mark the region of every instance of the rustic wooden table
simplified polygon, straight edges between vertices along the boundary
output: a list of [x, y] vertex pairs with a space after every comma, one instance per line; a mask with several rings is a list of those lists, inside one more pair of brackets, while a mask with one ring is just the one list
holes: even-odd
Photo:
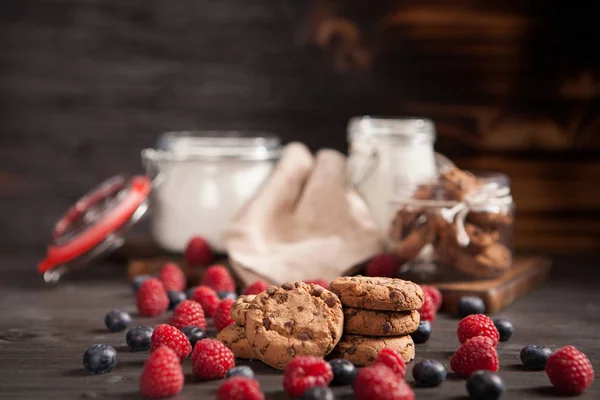
[[[109, 309], [119, 308], [132, 312], [135, 325], [152, 325], [167, 321], [167, 316], [151, 319], [137, 317], [131, 289], [125, 282], [125, 269], [122, 265], [104, 264], [71, 276], [54, 287], [45, 286], [34, 272], [35, 256], [3, 255], [0, 260], [0, 398], [15, 399], [138, 399], [138, 378], [147, 353], [130, 353], [125, 344], [125, 333], [108, 333], [102, 320]], [[591, 360], [596, 371], [596, 383], [580, 399], [600, 399], [598, 376], [600, 369], [600, 289], [600, 259], [561, 258], [555, 260], [555, 269], [551, 281], [498, 315], [510, 319], [516, 328], [516, 334], [510, 341], [499, 345], [500, 373], [507, 387], [504, 398], [543, 398], [556, 396], [544, 372], [522, 371], [518, 354], [525, 344], [541, 344], [556, 348], [570, 343], [585, 352]], [[417, 346], [417, 360], [431, 358], [439, 360], [448, 366], [448, 358], [459, 345], [455, 333], [457, 320], [441, 314], [434, 323], [434, 333], [429, 343]], [[82, 354], [93, 343], [105, 343], [113, 346], [118, 352], [119, 363], [113, 372], [103, 375], [89, 375], [82, 366]], [[220, 382], [196, 382], [192, 375], [190, 361], [183, 363], [187, 383], [178, 399], [213, 399]], [[466, 398], [465, 382], [450, 375], [440, 388], [425, 389], [415, 388], [417, 399]], [[257, 362], [249, 362], [257, 373], [268, 399], [288, 399], [282, 388], [282, 374]], [[334, 390], [340, 399], [352, 399], [352, 393], [348, 386]], [[407, 380], [412, 383], [411, 367], [414, 361], [410, 364]]]

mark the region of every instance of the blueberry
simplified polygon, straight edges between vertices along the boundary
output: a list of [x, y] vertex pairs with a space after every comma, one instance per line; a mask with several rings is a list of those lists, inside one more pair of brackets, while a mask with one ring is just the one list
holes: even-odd
[[181, 332], [184, 333], [190, 342], [193, 348], [198, 341], [208, 338], [204, 330], [198, 327], [192, 326], [186, 326], [181, 329]]
[[255, 375], [253, 370], [248, 366], [237, 366], [230, 369], [228, 371], [226, 375], [227, 378], [234, 376], [241, 376], [246, 377], [252, 379], [254, 379]]
[[110, 346], [102, 344], [94, 344], [85, 351], [83, 358], [83, 365], [90, 373], [101, 374], [109, 372], [114, 369], [117, 363], [117, 354], [114, 348]]
[[543, 370], [549, 357], [552, 353], [552, 349], [545, 347], [541, 347], [534, 345], [528, 345], [523, 348], [520, 353], [520, 357], [523, 364], [527, 369], [534, 370]]
[[511, 322], [505, 319], [495, 319], [494, 324], [497, 329], [499, 333], [499, 340], [502, 342], [508, 341], [512, 337], [514, 333], [514, 328]]
[[495, 400], [499, 398], [504, 391], [504, 384], [501, 378], [493, 372], [485, 370], [480, 370], [473, 373], [468, 379], [466, 385], [467, 390], [471, 398], [475, 400]]
[[218, 291], [217, 294], [220, 299], [231, 299], [236, 300], [238, 297], [236, 293], [235, 292], [223, 291]]
[[151, 339], [153, 332], [153, 328], [147, 327], [139, 326], [131, 329], [127, 332], [126, 337], [126, 341], [129, 347], [133, 351], [142, 351], [149, 350], [151, 345]]
[[139, 275], [135, 277], [134, 278], [132, 282], [132, 287], [135, 293], [136, 292], [137, 292], [141, 284], [146, 280], [152, 277], [153, 276], [147, 275]]
[[416, 383], [420, 386], [433, 387], [438, 386], [446, 379], [447, 373], [446, 369], [440, 362], [433, 360], [425, 360], [418, 363], [413, 367], [412, 373]]
[[472, 314], [481, 314], [485, 313], [485, 308], [486, 310], [485, 304], [481, 298], [473, 296], [465, 296], [460, 299], [458, 306], [458, 317], [463, 318]]
[[342, 359], [336, 359], [329, 362], [333, 372], [334, 376], [332, 381], [332, 385], [349, 385], [353, 383], [355, 379], [357, 374], [355, 366], [350, 362], [346, 360]]
[[167, 293], [169, 300], [169, 310], [174, 310], [182, 301], [187, 299], [186, 295], [184, 292], [173, 290], [168, 290]]
[[125, 330], [129, 326], [132, 321], [131, 317], [128, 313], [115, 309], [108, 313], [105, 317], [105, 324], [108, 329], [112, 332], [116, 332]]
[[432, 330], [431, 326], [430, 321], [420, 321], [419, 325], [415, 331], [410, 334], [415, 344], [422, 344], [427, 342], [432, 334]]
[[191, 299], [194, 293], [197, 288], [197, 286], [193, 286], [195, 287], [190, 287], [186, 292], [187, 299]]
[[333, 393], [330, 388], [326, 387], [311, 387], [304, 392], [300, 400], [335, 400], [335, 397]]

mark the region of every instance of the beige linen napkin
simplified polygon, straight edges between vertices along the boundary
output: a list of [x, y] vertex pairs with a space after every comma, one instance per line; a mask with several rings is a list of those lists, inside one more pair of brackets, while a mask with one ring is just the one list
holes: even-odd
[[283, 150], [281, 158], [267, 182], [251, 200], [241, 209], [224, 230], [224, 240], [232, 266], [245, 283], [249, 284], [258, 279], [264, 279], [277, 285], [287, 281], [308, 280], [321, 278], [330, 281], [343, 274], [359, 263], [383, 251], [383, 241], [363, 200], [354, 192], [347, 188], [345, 155], [333, 150], [320, 150], [314, 158], [308, 149], [300, 143], [291, 143]]

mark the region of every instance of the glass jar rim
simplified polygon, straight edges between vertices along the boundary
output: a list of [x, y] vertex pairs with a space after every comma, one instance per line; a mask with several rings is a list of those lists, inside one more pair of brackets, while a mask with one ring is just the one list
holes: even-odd
[[499, 171], [487, 170], [475, 170], [471, 171], [481, 182], [486, 183], [491, 183], [493, 182], [499, 185], [499, 187], [511, 187], [511, 181], [510, 177], [506, 174]]
[[377, 140], [388, 141], [412, 139], [416, 139], [434, 141], [436, 136], [434, 123], [430, 119], [417, 117], [370, 116], [366, 115], [353, 117], [349, 120], [347, 128], [349, 141], [356, 138], [371, 138]]
[[204, 131], [172, 131], [161, 134], [157, 142], [156, 149], [146, 149], [143, 153], [154, 158], [167, 161], [179, 161], [202, 160], [214, 161], [223, 160], [258, 161], [275, 160], [279, 158], [281, 151], [281, 142], [278, 136], [265, 132], [251, 131], [229, 131], [208, 130]]

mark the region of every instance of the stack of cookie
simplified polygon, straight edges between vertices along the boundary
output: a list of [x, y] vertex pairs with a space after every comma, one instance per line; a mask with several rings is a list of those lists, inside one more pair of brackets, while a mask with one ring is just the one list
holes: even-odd
[[330, 285], [330, 290], [337, 295], [343, 305], [344, 317], [344, 334], [332, 353], [333, 357], [345, 359], [358, 366], [368, 365], [373, 361], [382, 348], [388, 347], [397, 350], [402, 356], [405, 362], [412, 360], [415, 354], [414, 344], [410, 334], [416, 330], [420, 320], [418, 310], [423, 305], [424, 295], [420, 286], [412, 282], [398, 279], [357, 276], [336, 278]]
[[343, 329], [343, 310], [339, 298], [319, 285], [300, 282], [288, 282], [278, 287], [272, 286], [256, 296], [242, 296], [233, 304], [230, 314], [235, 323], [222, 330], [217, 337], [231, 349], [237, 358], [256, 358], [277, 369], [283, 369], [294, 357], [307, 355], [319, 357], [324, 357], [334, 349], [342, 335]]

